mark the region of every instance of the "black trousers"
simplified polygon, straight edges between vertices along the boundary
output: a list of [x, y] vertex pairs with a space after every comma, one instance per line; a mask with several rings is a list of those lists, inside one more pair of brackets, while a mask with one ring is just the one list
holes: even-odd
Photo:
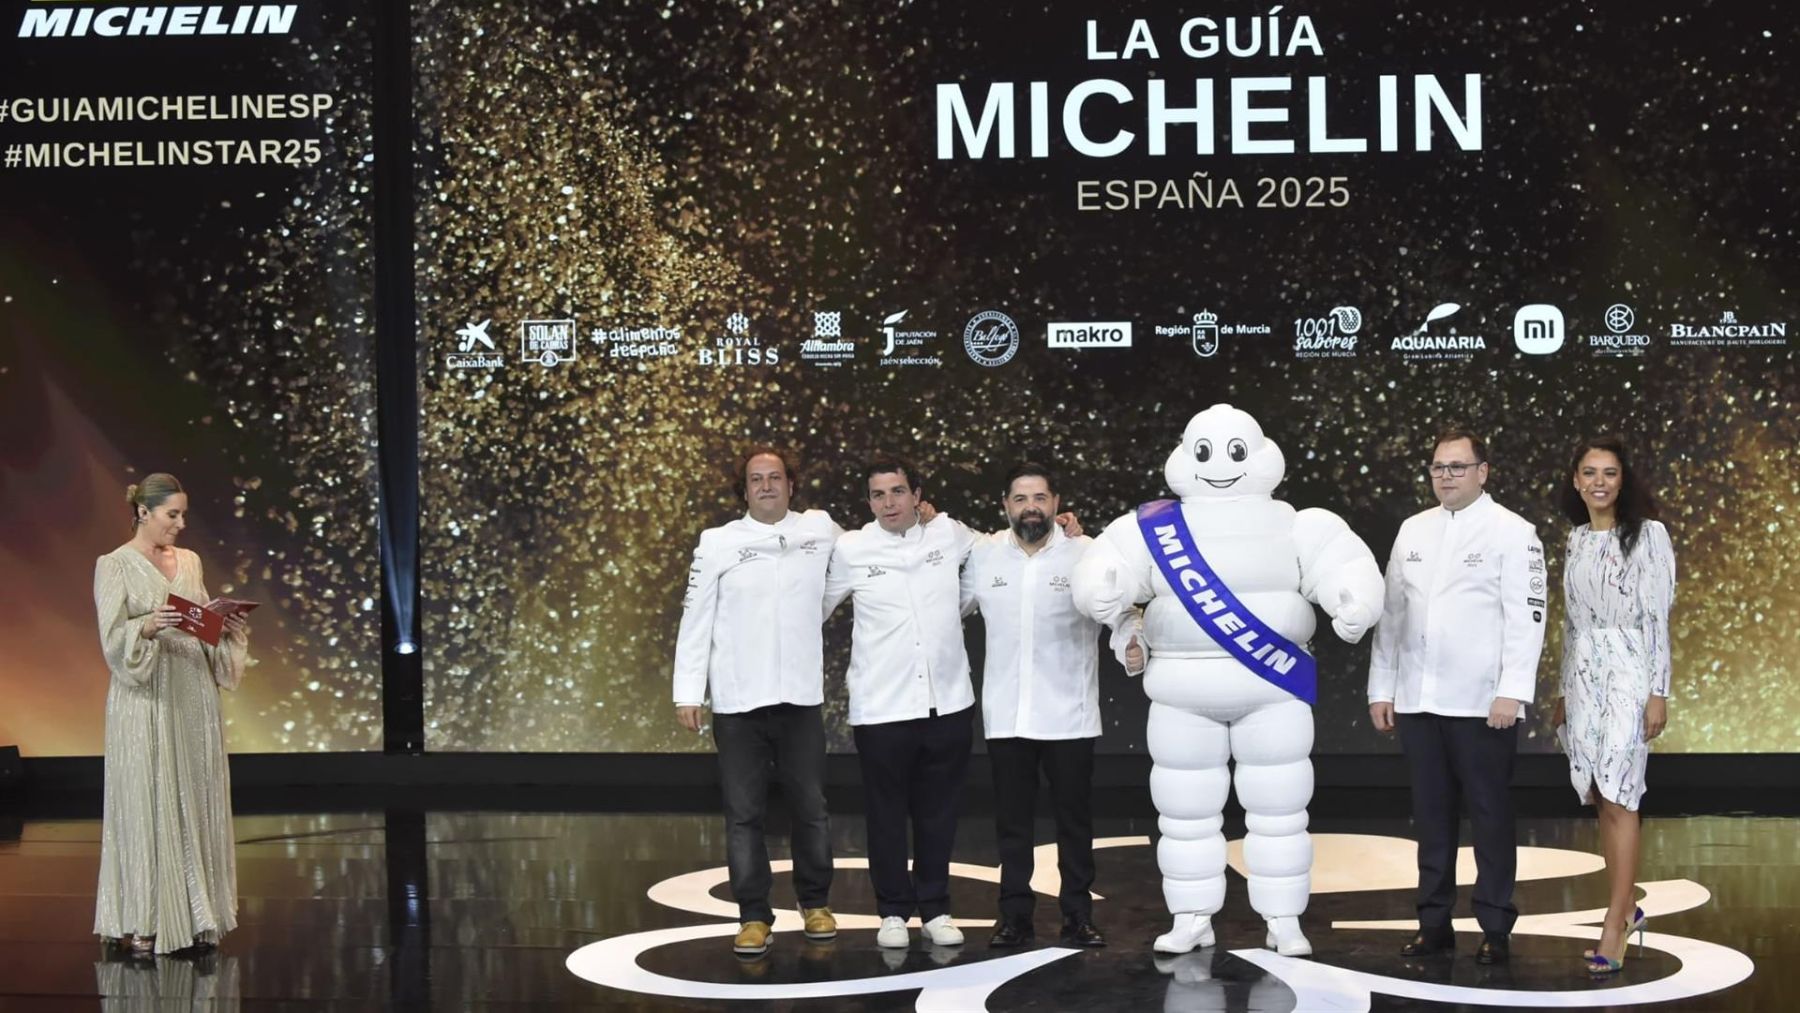
[[[972, 743], [972, 706], [953, 713], [903, 721], [854, 726], [853, 732], [864, 784], [870, 874], [880, 917], [910, 917], [915, 911], [924, 922], [949, 912], [949, 863]], [[908, 820], [911, 824], [911, 873], [908, 869]]]
[[1516, 758], [1519, 724], [1503, 730], [1487, 727], [1486, 718], [1397, 713], [1398, 731], [1410, 766], [1413, 822], [1418, 844], [1418, 919], [1423, 930], [1448, 929], [1456, 896], [1456, 858], [1462, 809], [1466, 807], [1471, 824], [1477, 872], [1472, 901], [1475, 918], [1486, 934], [1508, 936], [1518, 916], [1513, 897], [1516, 875], [1517, 841], [1514, 811], [1509, 786]]
[[713, 715], [713, 730], [719, 758], [727, 829], [727, 857], [732, 893], [740, 907], [740, 921], [774, 922], [769, 899], [771, 876], [764, 826], [771, 772], [779, 781], [790, 806], [794, 885], [800, 907], [826, 907], [833, 873], [828, 816], [822, 789], [825, 743], [820, 705], [777, 704], [739, 713]]
[[999, 909], [1002, 920], [1030, 921], [1037, 899], [1029, 884], [1034, 870], [1034, 820], [1040, 768], [1048, 783], [1055, 823], [1061, 884], [1059, 900], [1064, 919], [1091, 920], [1091, 888], [1095, 875], [1091, 806], [1095, 739], [1041, 740], [1022, 738], [989, 738], [988, 748], [993, 774], [997, 836], [1001, 870]]

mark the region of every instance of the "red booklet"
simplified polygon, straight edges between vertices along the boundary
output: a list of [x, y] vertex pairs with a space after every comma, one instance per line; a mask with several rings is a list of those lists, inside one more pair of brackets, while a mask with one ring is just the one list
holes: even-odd
[[215, 598], [203, 606], [171, 593], [166, 603], [181, 612], [181, 621], [177, 628], [189, 633], [210, 646], [217, 646], [223, 631], [225, 618], [229, 615], [242, 615], [258, 607], [258, 603], [225, 598]]

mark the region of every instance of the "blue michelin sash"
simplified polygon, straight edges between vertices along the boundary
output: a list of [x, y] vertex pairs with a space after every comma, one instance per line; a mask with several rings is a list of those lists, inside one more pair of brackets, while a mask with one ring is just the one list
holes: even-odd
[[1208, 636], [1252, 673], [1311, 705], [1316, 705], [1317, 687], [1316, 661], [1309, 653], [1266, 625], [1237, 599], [1199, 552], [1176, 500], [1159, 500], [1141, 505], [1137, 514], [1138, 524], [1157, 566], [1191, 617]]

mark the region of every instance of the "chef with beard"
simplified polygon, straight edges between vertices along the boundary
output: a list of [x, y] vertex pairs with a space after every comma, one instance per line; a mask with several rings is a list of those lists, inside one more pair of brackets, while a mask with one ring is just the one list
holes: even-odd
[[[1104, 936], [1093, 924], [1090, 889], [1095, 877], [1091, 815], [1091, 789], [1095, 741], [1102, 731], [1098, 695], [1098, 640], [1102, 626], [1075, 609], [1070, 581], [1092, 538], [1067, 536], [1053, 521], [1061, 512], [1053, 474], [1040, 464], [1022, 463], [1006, 477], [1003, 505], [1009, 529], [978, 539], [960, 578], [964, 614], [979, 608], [984, 618], [986, 651], [981, 702], [993, 778], [1001, 876], [998, 925], [989, 943], [995, 947], [1019, 946], [1033, 941], [1034, 804], [1042, 775], [1048, 783], [1056, 827], [1063, 945], [1104, 947]], [[1132, 636], [1140, 626], [1134, 613], [1112, 642], [1132, 674], [1143, 667], [1141, 648]]]

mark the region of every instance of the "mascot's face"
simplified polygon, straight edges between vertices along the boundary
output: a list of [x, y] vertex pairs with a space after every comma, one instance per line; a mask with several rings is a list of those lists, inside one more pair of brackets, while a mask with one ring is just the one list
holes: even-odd
[[1229, 405], [1219, 403], [1195, 415], [1186, 426], [1181, 444], [1171, 453], [1164, 470], [1169, 487], [1184, 500], [1218, 500], [1269, 496], [1285, 475], [1285, 459], [1276, 444], [1265, 437], [1254, 417]]

